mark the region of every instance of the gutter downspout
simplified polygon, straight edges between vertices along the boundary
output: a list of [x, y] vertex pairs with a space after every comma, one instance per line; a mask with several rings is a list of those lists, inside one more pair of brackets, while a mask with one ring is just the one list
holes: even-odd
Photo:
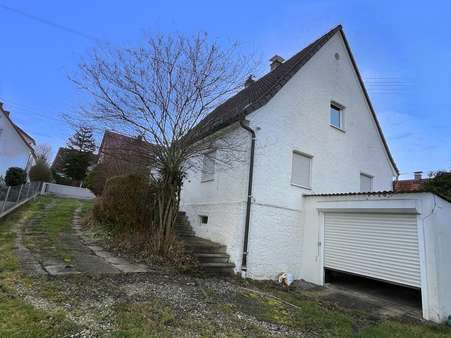
[[256, 135], [254, 130], [245, 124], [246, 120], [243, 119], [239, 122], [241, 127], [249, 132], [252, 135], [251, 144], [250, 162], [249, 171], [248, 185], [247, 202], [246, 208], [245, 229], [244, 238], [242, 259], [241, 270], [245, 273], [247, 270], [247, 265], [248, 243], [249, 233], [250, 217], [252, 198], [253, 175], [254, 167], [254, 159], [255, 147]]

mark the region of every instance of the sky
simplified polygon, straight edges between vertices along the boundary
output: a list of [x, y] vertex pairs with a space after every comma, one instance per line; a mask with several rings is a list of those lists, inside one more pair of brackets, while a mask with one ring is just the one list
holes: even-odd
[[206, 31], [211, 38], [225, 44], [239, 42], [242, 52], [261, 60], [258, 77], [268, 71], [268, 60], [275, 54], [288, 58], [338, 24], [342, 24], [392, 153], [403, 178], [409, 178], [414, 170], [422, 170], [426, 173], [434, 170], [451, 168], [451, 65], [451, 27], [449, 23], [450, 1], [347, 1], [325, 0], [299, 1], [232, 0], [224, 1], [122, 1], [90, 0], [66, 1], [34, 0], [24, 1], [0, 0], [0, 100], [11, 113], [12, 119], [39, 142], [51, 145], [54, 154], [74, 131], [60, 114], [73, 114], [85, 100], [68, 78], [76, 74], [80, 59], [99, 44], [107, 43], [117, 47], [140, 44], [146, 35], [171, 33], [194, 34]]

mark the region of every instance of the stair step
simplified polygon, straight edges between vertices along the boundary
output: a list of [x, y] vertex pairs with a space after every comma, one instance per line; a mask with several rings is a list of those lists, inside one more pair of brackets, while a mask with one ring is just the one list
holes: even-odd
[[181, 238], [191, 237], [195, 237], [195, 234], [176, 234], [177, 237], [183, 237]]
[[201, 264], [206, 263], [229, 263], [229, 259], [230, 259], [229, 255], [224, 253], [193, 253], [193, 254]]
[[235, 265], [232, 263], [200, 263], [200, 267], [207, 273], [218, 275], [233, 275]]
[[226, 247], [224, 246], [217, 246], [219, 247], [212, 246], [194, 245], [196, 244], [188, 245], [185, 244], [185, 247], [193, 253], [226, 253]]

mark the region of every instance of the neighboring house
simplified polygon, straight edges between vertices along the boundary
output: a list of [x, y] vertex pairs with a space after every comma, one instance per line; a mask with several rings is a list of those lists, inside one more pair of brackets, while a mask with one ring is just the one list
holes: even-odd
[[323, 286], [327, 270], [337, 270], [421, 289], [424, 318], [437, 321], [444, 320], [451, 309], [451, 266], [447, 263], [451, 255], [451, 203], [431, 193], [393, 193], [393, 179], [400, 174], [391, 155], [341, 26], [338, 26], [286, 61], [279, 56], [271, 58], [271, 71], [256, 81], [247, 81], [245, 88], [209, 114], [195, 129], [199, 136], [213, 138], [221, 132], [223, 138], [243, 141], [246, 145], [243, 149], [246, 160], [223, 166], [224, 151], [214, 147], [204, 154], [202, 170], [190, 170], [182, 192], [181, 210], [185, 211], [197, 235], [225, 245], [237, 272], [255, 279], [274, 279], [279, 272], [289, 272], [298, 277]]
[[135, 172], [149, 171], [151, 161], [152, 145], [145, 141], [140, 136], [136, 137], [130, 137], [111, 131], [105, 131], [99, 150], [98, 161], [99, 164], [104, 164], [116, 174], [123, 174]]
[[0, 176], [4, 177], [8, 168], [13, 167], [18, 167], [28, 171], [35, 162], [35, 155], [33, 147], [36, 145], [35, 140], [22, 129], [17, 126], [12, 120], [9, 112], [3, 109], [3, 103], [0, 102]]
[[396, 192], [417, 192], [424, 191], [424, 188], [425, 184], [430, 180], [427, 178], [422, 178], [422, 172], [420, 171], [416, 171], [418, 172], [414, 172], [414, 179], [404, 180], [397, 180], [393, 182], [393, 190]]

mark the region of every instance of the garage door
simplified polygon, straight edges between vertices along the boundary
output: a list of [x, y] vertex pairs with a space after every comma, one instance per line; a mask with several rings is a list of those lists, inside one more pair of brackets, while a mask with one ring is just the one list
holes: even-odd
[[333, 269], [414, 287], [420, 287], [420, 269], [416, 215], [401, 214], [351, 213], [325, 213], [324, 263], [325, 267]]

